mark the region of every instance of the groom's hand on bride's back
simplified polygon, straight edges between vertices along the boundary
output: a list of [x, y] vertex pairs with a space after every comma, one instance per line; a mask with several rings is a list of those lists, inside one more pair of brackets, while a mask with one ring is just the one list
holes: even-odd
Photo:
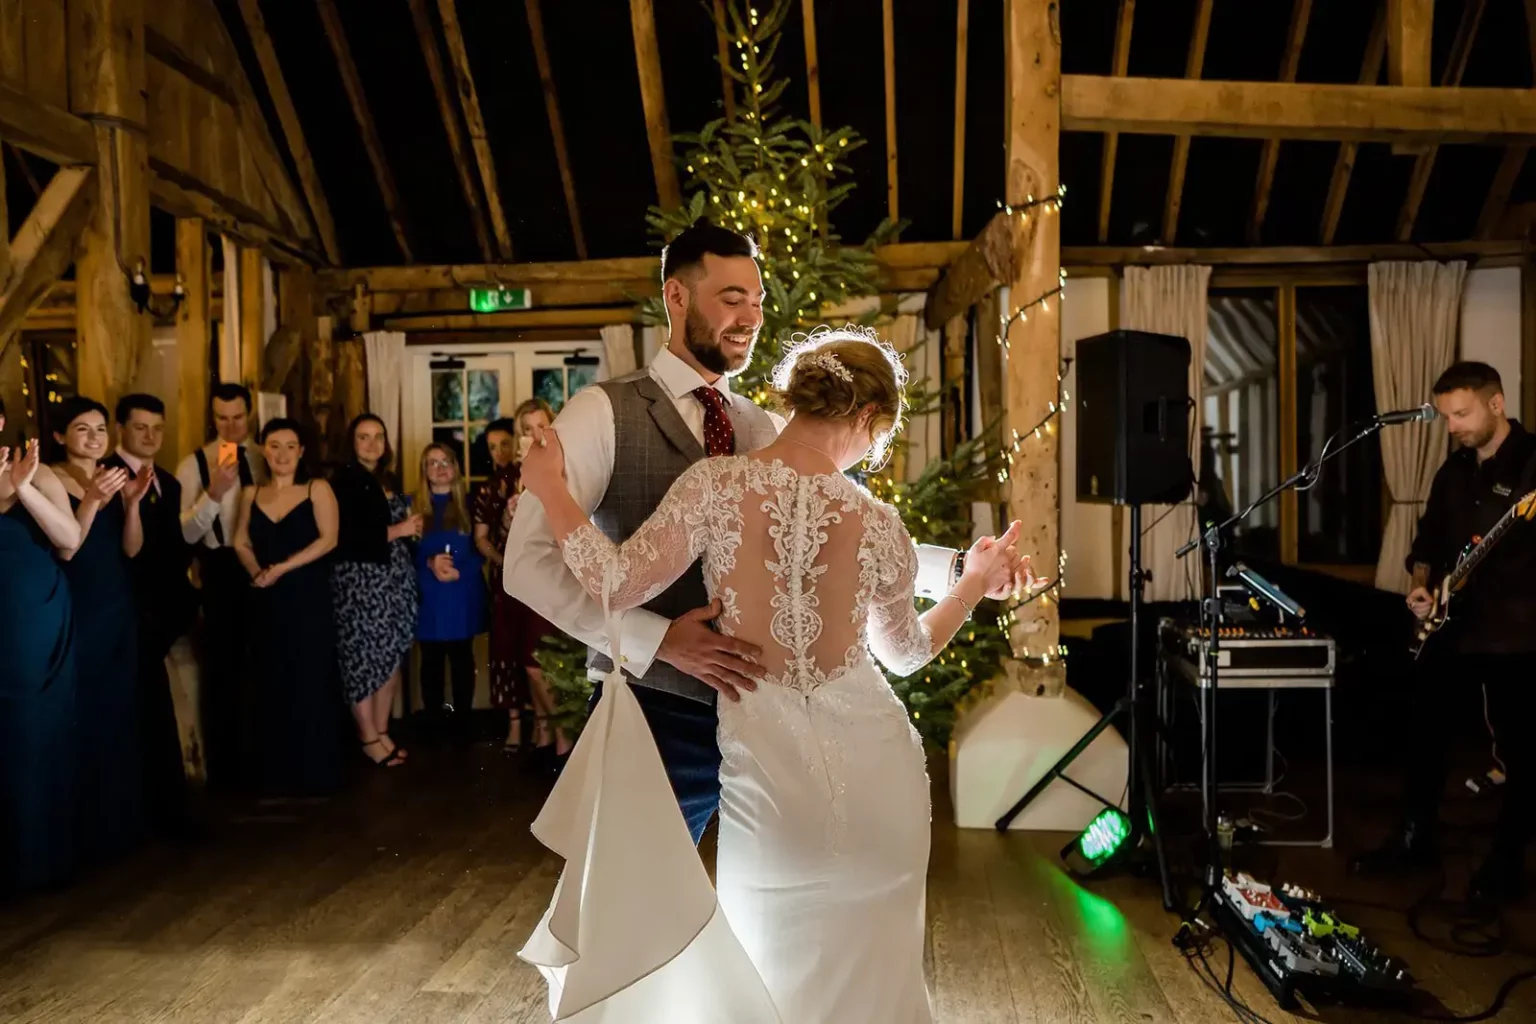
[[657, 652], [657, 658], [716, 689], [722, 696], [734, 701], [740, 701], [739, 690], [754, 691], [764, 670], [752, 660], [762, 655], [760, 647], [717, 632], [709, 624], [723, 612], [718, 598], [709, 605], [693, 610], [673, 620]]

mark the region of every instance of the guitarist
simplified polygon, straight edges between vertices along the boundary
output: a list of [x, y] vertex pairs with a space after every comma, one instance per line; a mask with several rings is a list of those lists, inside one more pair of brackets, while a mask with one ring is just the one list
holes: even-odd
[[[1508, 778], [1492, 851], [1471, 882], [1467, 902], [1493, 907], [1520, 895], [1523, 856], [1536, 808], [1536, 746], [1519, 736], [1536, 718], [1536, 595], [1530, 583], [1536, 576], [1536, 530], [1518, 522], [1473, 572], [1453, 600], [1449, 624], [1432, 639], [1414, 670], [1415, 695], [1410, 712], [1410, 733], [1401, 739], [1407, 762], [1404, 824], [1385, 846], [1354, 859], [1351, 868], [1364, 874], [1435, 863], [1437, 808], [1448, 778], [1446, 699], [1465, 699], [1468, 684], [1486, 686], [1488, 716]], [[1487, 363], [1458, 361], [1442, 374], [1433, 387], [1435, 405], [1457, 447], [1436, 473], [1407, 562], [1413, 579], [1406, 605], [1420, 621], [1434, 609], [1433, 585], [1454, 568], [1461, 552], [1472, 540], [1487, 533], [1520, 497], [1536, 487], [1536, 437], [1507, 416], [1500, 375]]]

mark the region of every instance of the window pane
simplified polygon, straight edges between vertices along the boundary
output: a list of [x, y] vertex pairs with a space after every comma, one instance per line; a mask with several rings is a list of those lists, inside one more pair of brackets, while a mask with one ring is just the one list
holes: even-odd
[[543, 399], [557, 412], [562, 408], [566, 398], [565, 367], [537, 368], [532, 371], [532, 379], [533, 397]]
[[[1278, 335], [1274, 289], [1213, 290], [1210, 295], [1204, 371], [1202, 448], [1198, 475], [1203, 503], [1202, 519], [1219, 521], [1264, 493], [1279, 481]], [[1279, 558], [1279, 502], [1273, 501], [1255, 510], [1234, 535], [1234, 549], [1243, 556]]]
[[485, 437], [485, 423], [471, 425], [470, 430], [471, 442], [469, 446], [469, 472], [472, 477], [484, 477], [490, 475], [493, 468]]
[[500, 378], [498, 370], [471, 370], [467, 372], [469, 400], [468, 420], [489, 420], [497, 418], [501, 415], [499, 406], [500, 390]]
[[464, 415], [462, 370], [433, 370], [432, 374], [433, 418], [435, 422], [462, 420]]
[[[1330, 435], [1375, 414], [1375, 403], [1367, 289], [1363, 286], [1297, 288], [1297, 466], [1304, 466], [1318, 458]], [[1298, 557], [1302, 563], [1371, 564], [1379, 557], [1382, 534], [1382, 472], [1379, 440], [1367, 439], [1329, 461], [1314, 487], [1298, 495]]]
[[461, 426], [438, 426], [433, 428], [433, 442], [443, 445], [453, 451], [462, 467], [465, 463], [465, 429]]
[[597, 372], [597, 367], [593, 365], [577, 365], [568, 367], [566, 387], [567, 397], [575, 394], [584, 388], [596, 382]]

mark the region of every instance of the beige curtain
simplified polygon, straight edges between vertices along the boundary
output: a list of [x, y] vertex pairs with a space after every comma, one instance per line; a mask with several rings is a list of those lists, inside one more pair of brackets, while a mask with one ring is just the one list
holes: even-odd
[[[1466, 270], [1466, 263], [1394, 262], [1371, 264], [1368, 269], [1369, 308], [1375, 397], [1378, 412], [1411, 407], [1429, 400], [1434, 379], [1455, 359], [1458, 321]], [[1413, 423], [1386, 427], [1379, 435], [1384, 471], [1392, 501], [1374, 581], [1378, 588], [1405, 594], [1410, 579], [1404, 564], [1431, 482], [1447, 451], [1443, 424]]]
[[[1207, 290], [1211, 269], [1207, 266], [1126, 267], [1121, 287], [1120, 327], [1182, 337], [1190, 341], [1189, 391], [1192, 399], [1189, 452], [1193, 465], [1198, 465], [1201, 401], [1207, 333]], [[1174, 508], [1162, 504], [1143, 507], [1142, 564], [1153, 575], [1144, 595], [1147, 601], [1176, 601], [1193, 599], [1197, 594], [1200, 576], [1198, 556], [1192, 555], [1182, 560], [1174, 552], [1196, 534], [1198, 513], [1192, 499]]]
[[403, 441], [400, 431], [406, 337], [403, 332], [375, 331], [363, 335], [368, 399], [368, 409], [383, 421], [389, 438], [398, 452]]
[[600, 332], [605, 355], [605, 371], [608, 378], [617, 378], [633, 372], [636, 368], [634, 329], [629, 323], [602, 327]]

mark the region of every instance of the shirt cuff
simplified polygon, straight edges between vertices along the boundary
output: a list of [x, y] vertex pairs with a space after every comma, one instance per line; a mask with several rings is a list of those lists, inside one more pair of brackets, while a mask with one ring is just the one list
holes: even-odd
[[954, 581], [953, 575], [955, 563], [959, 554], [956, 550], [929, 544], [918, 544], [917, 548], [918, 558], [918, 568], [915, 583], [916, 596], [935, 599], [941, 598], [952, 589]]
[[633, 609], [623, 615], [620, 627], [622, 648], [621, 665], [632, 677], [641, 678], [648, 672], [671, 624], [671, 619], [643, 609]]

